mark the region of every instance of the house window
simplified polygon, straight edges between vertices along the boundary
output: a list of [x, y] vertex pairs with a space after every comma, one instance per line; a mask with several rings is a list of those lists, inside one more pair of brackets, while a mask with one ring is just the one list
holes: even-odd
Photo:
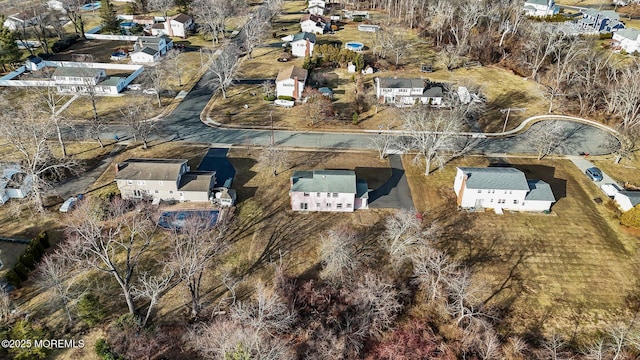
[[311, 193], [305, 192], [304, 191], [303, 196], [307, 197], [311, 195], [309, 194]]
[[307, 210], [308, 208], [308, 203], [300, 203], [300, 209], [303, 210]]
[[321, 203], [316, 203], [316, 207], [318, 210], [321, 206]]
[[348, 208], [352, 208], [352, 204], [348, 203], [346, 207]]
[[327, 203], [326, 206], [327, 208], [331, 208], [331, 203]]
[[144, 181], [140, 180], [136, 183], [139, 185], [144, 185], [147, 183]]
[[506, 202], [506, 200], [504, 199], [498, 199], [498, 204], [505, 204]]
[[158, 194], [159, 192], [159, 190], [155, 190], [154, 193]]
[[333, 193], [333, 197], [335, 198], [338, 197], [338, 193]]
[[512, 191], [509, 191], [509, 194], [512, 194]]
[[518, 200], [513, 200], [513, 204], [517, 204], [516, 205], [518, 204]]
[[127, 180], [127, 185], [133, 185], [133, 181], [131, 180]]
[[171, 190], [169, 190], [169, 194], [173, 194], [173, 191]]
[[321, 196], [321, 193], [318, 192], [316, 196], [319, 197]]
[[481, 193], [482, 193], [482, 190], [479, 190], [476, 192]]
[[342, 209], [342, 204], [340, 203], [339, 202], [336, 206], [337, 209]]
[[330, 197], [331, 195], [331, 193], [327, 193], [327, 197]]

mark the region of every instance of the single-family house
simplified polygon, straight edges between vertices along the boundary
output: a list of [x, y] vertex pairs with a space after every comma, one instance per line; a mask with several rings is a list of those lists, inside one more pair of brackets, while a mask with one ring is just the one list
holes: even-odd
[[640, 191], [620, 191], [614, 196], [614, 200], [623, 212], [629, 211], [631, 209], [640, 204]]
[[495, 209], [497, 213], [503, 210], [522, 211], [548, 211], [556, 200], [549, 184], [541, 180], [527, 180], [523, 172], [517, 169], [509, 167], [498, 167], [476, 168], [458, 167], [453, 187], [457, 197], [457, 204], [462, 208], [474, 208], [479, 209], [486, 208]]
[[613, 10], [605, 10], [587, 9], [583, 11], [583, 18], [578, 21], [578, 25], [584, 30], [604, 33], [615, 32], [625, 28], [625, 25], [619, 21], [619, 15]]
[[31, 176], [24, 173], [18, 164], [12, 163], [0, 164], [0, 205], [5, 203], [12, 198], [25, 198], [32, 189], [32, 180]]
[[62, 1], [58, 0], [50, 0], [46, 3], [48, 9], [62, 12], [66, 13], [66, 10]]
[[290, 42], [291, 46], [292, 55], [296, 57], [301, 57], [312, 56], [313, 52], [313, 48], [316, 42], [316, 37], [313, 33], [303, 32], [295, 34]]
[[302, 17], [300, 21], [301, 29], [302, 32], [306, 32], [316, 34], [323, 34], [330, 30], [330, 21], [323, 16], [310, 14]]
[[632, 28], [626, 28], [613, 33], [613, 41], [617, 43], [615, 44], [628, 53], [631, 54], [637, 51], [640, 51], [640, 31]]
[[110, 76], [106, 76], [106, 70], [101, 68], [96, 68], [69, 66], [56, 67], [51, 77], [59, 94], [86, 94], [92, 92], [98, 95], [114, 95], [123, 90], [126, 85], [126, 77]]
[[185, 38], [187, 37], [187, 33], [194, 28], [195, 25], [192, 17], [185, 14], [178, 14], [172, 17], [169, 17], [167, 21], [161, 23], [157, 23], [152, 25], [151, 30], [152, 35], [157, 36], [164, 35]]
[[557, 14], [559, 10], [555, 4], [555, 0], [526, 0], [524, 4], [523, 10], [525, 15], [530, 16], [536, 17], [549, 16]]
[[398, 78], [394, 77], [378, 78], [374, 79], [376, 90], [376, 95], [379, 103], [384, 104], [394, 104], [397, 106], [411, 106], [419, 102], [426, 105], [438, 106], [442, 104], [443, 92], [444, 91], [442, 85], [433, 83], [428, 80], [416, 78]]
[[315, 5], [309, 5], [307, 9], [307, 11], [309, 14], [318, 15], [324, 15], [325, 9], [326, 8], [322, 5], [318, 4], [313, 4]]
[[350, 170], [315, 170], [311, 171], [298, 171], [294, 172], [290, 180], [290, 196], [292, 209], [295, 211], [320, 211], [343, 212], [352, 212], [356, 209], [364, 209], [368, 208], [368, 186], [366, 181], [356, 179], [355, 172]]
[[132, 22], [133, 22], [142, 26], [151, 26], [155, 24], [156, 23], [155, 18], [154, 16], [144, 15], [133, 15]]
[[276, 96], [288, 96], [297, 99], [301, 98], [307, 80], [308, 72], [306, 69], [296, 67], [293, 65], [291, 66], [280, 70], [276, 79]]
[[308, 5], [309, 7], [317, 5], [321, 6], [326, 9], [327, 1], [323, 0], [309, 0], [308, 3]]
[[116, 165], [116, 174], [115, 179], [123, 199], [137, 199], [146, 198], [164, 201], [182, 201], [205, 202], [210, 201], [215, 182], [215, 171], [190, 171], [187, 160], [181, 159], [130, 159]]
[[162, 56], [173, 47], [173, 40], [166, 36], [140, 36], [134, 44], [134, 51], [130, 55], [132, 63], [151, 63], [158, 62]]
[[28, 12], [20, 12], [7, 16], [3, 24], [7, 28], [12, 31], [15, 31], [22, 28], [33, 25], [39, 22], [41, 18], [41, 15], [26, 13]]

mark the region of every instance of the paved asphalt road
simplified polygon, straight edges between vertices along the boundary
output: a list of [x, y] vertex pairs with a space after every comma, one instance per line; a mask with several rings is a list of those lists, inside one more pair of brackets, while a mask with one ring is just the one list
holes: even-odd
[[414, 205], [402, 163], [400, 155], [390, 155], [389, 158], [392, 174], [385, 184], [384, 184], [379, 188], [369, 192], [369, 208], [391, 208], [414, 209]]

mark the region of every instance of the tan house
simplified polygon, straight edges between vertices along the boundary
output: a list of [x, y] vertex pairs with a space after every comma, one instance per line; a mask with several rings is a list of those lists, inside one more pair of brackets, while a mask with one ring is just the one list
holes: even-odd
[[133, 199], [150, 198], [165, 201], [184, 201], [205, 202], [210, 201], [215, 181], [215, 172], [209, 171], [191, 171], [185, 159], [130, 159], [120, 164], [116, 164], [116, 174], [115, 179], [123, 199]]
[[302, 97], [302, 94], [307, 80], [308, 72], [306, 69], [295, 67], [297, 66], [292, 66], [282, 69], [281, 69], [276, 78], [276, 94], [278, 97], [283, 96], [291, 97], [297, 100]]

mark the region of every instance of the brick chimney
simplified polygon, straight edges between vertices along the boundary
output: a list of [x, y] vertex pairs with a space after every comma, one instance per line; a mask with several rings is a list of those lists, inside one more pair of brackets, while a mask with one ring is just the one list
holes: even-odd
[[306, 57], [307, 57], [311, 55], [311, 48], [310, 41], [307, 37], [306, 41], [305, 56]]
[[296, 76], [293, 77], [294, 83], [294, 85], [293, 98], [297, 100], [299, 96], [299, 84], [298, 77]]

